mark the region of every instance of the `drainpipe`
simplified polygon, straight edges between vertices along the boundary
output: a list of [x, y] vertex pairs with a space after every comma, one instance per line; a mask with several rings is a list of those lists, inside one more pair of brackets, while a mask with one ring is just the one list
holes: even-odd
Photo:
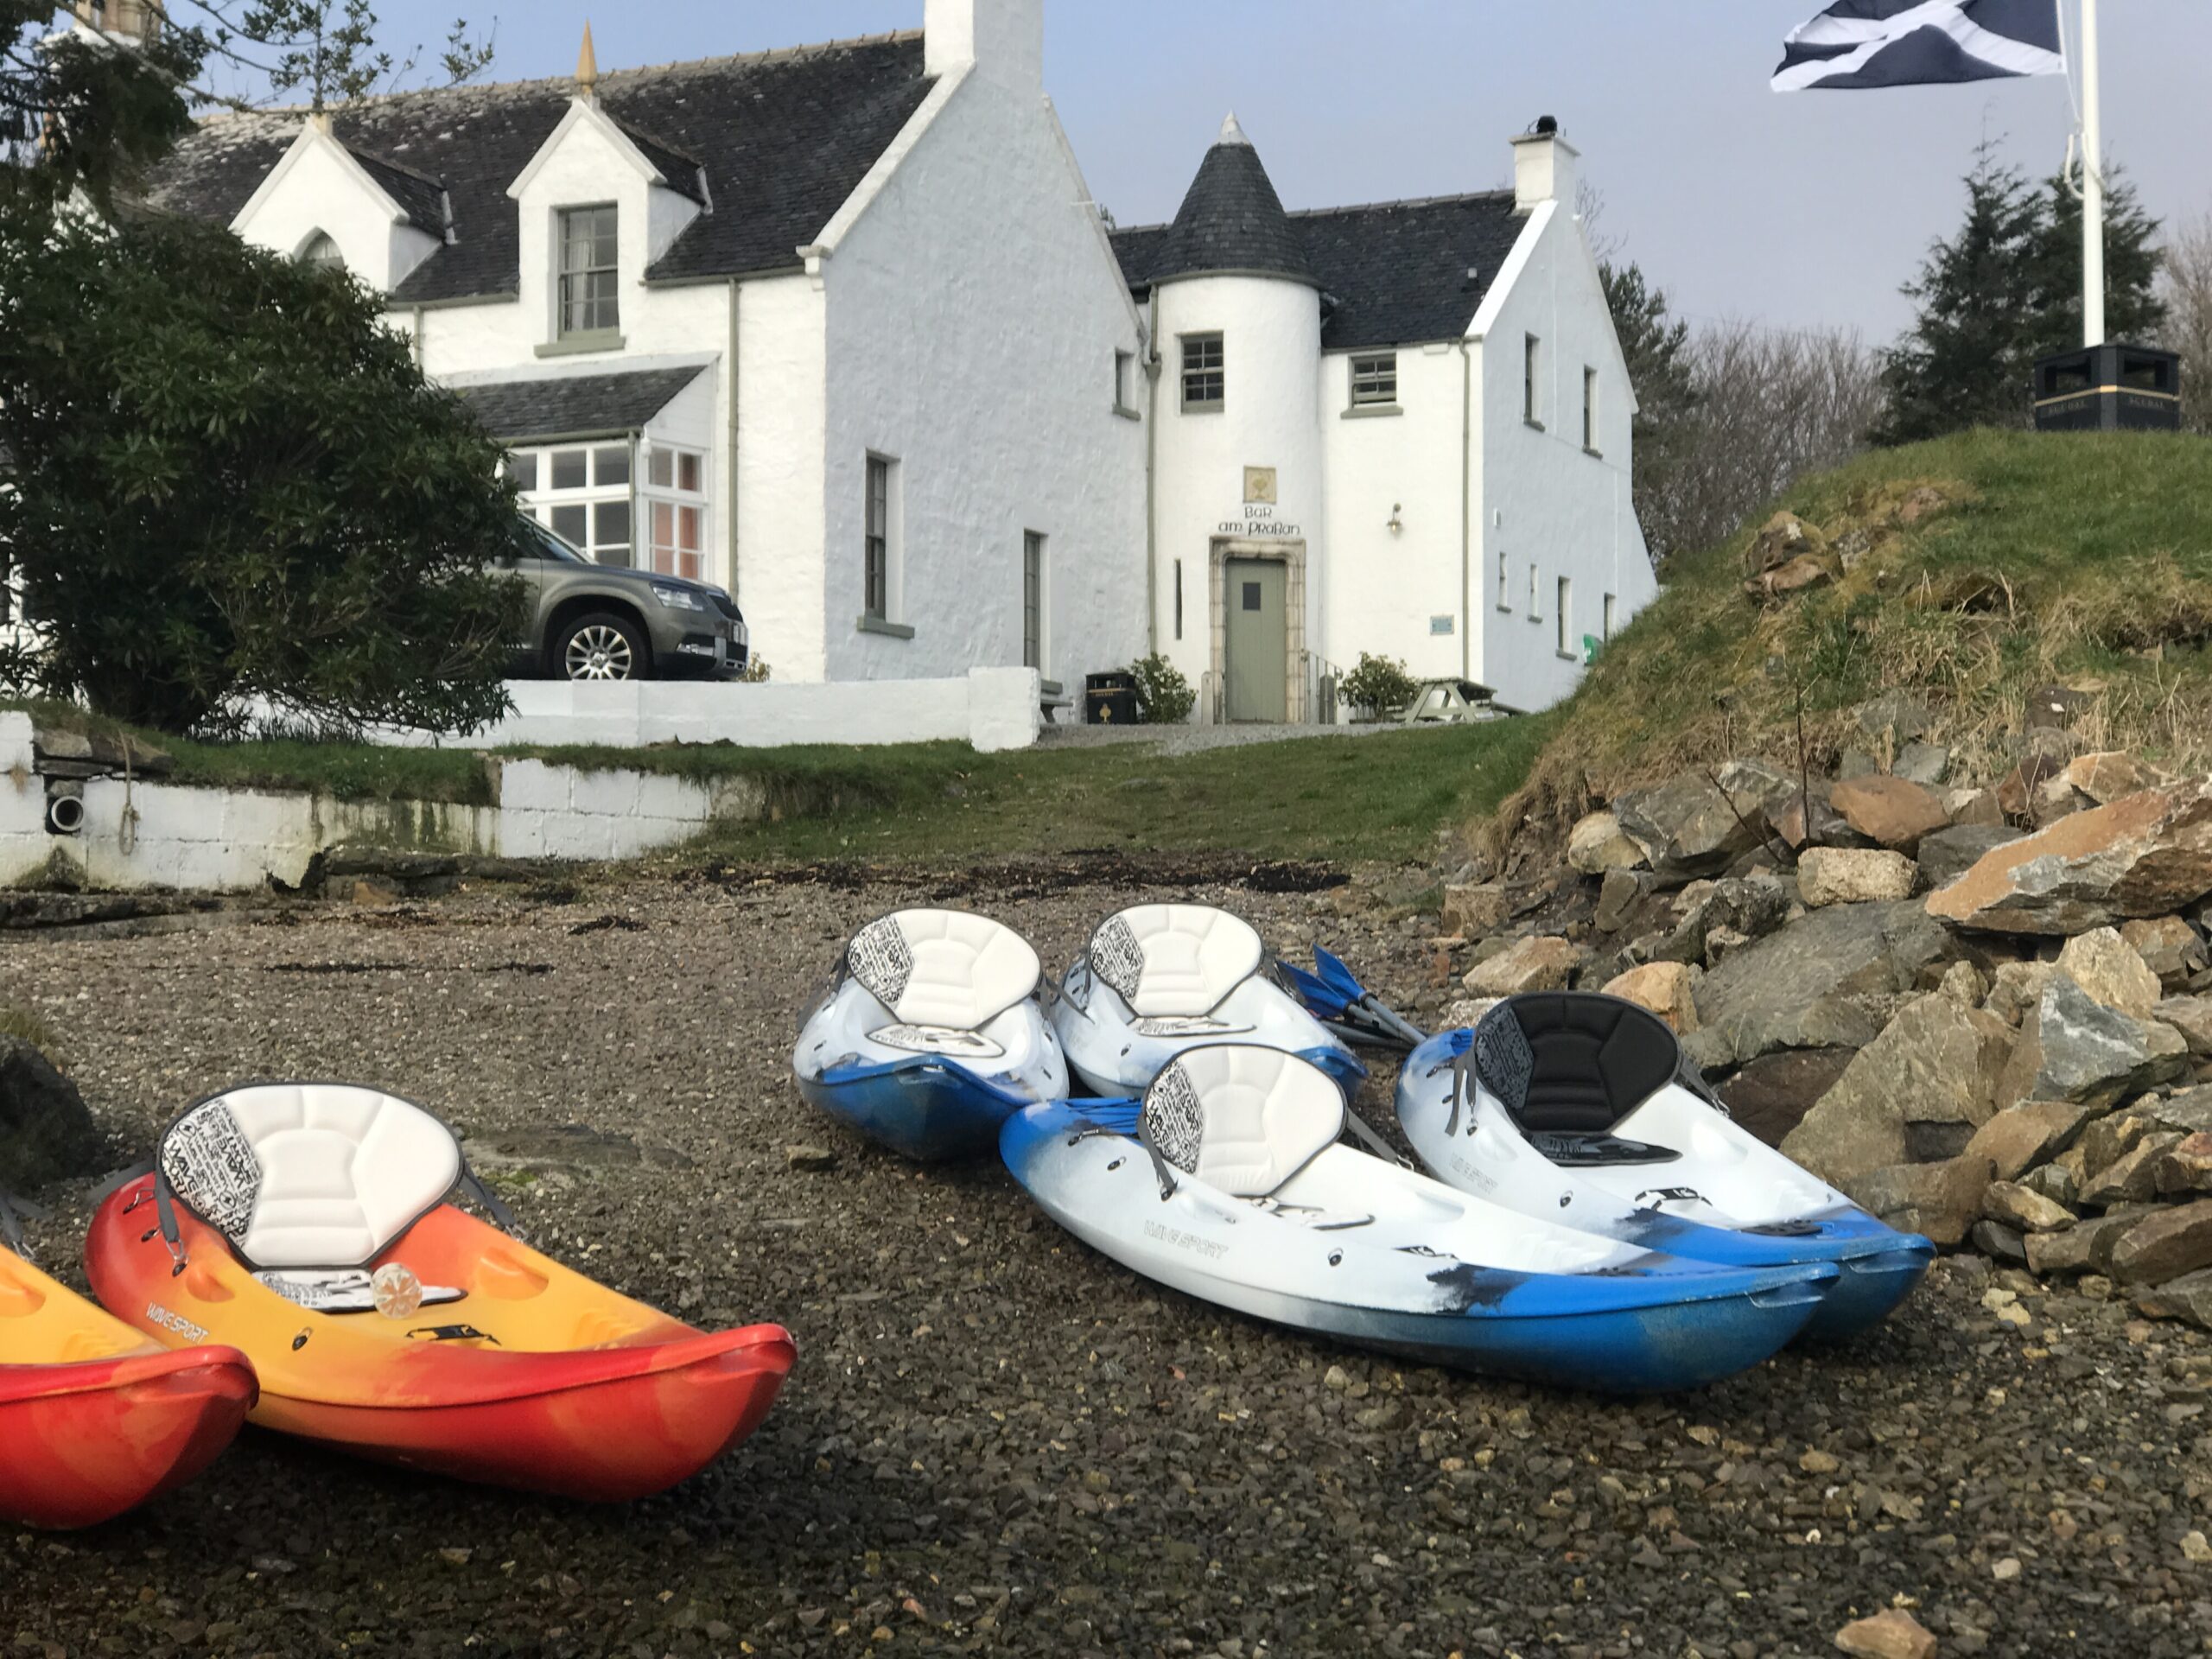
[[736, 291], [740, 286], [734, 276], [730, 281], [730, 488], [723, 492], [723, 513], [730, 523], [730, 595], [743, 609], [743, 601], [736, 594]]
[[423, 334], [425, 311], [423, 307], [418, 304], [413, 308], [412, 351], [415, 365], [419, 372], [423, 370], [425, 361]]
[[1156, 494], [1157, 440], [1159, 409], [1158, 389], [1161, 364], [1157, 347], [1159, 320], [1158, 289], [1156, 285], [1148, 298], [1149, 319], [1144, 366], [1147, 387], [1146, 414], [1146, 530], [1147, 652], [1157, 655], [1159, 648]]
[[1461, 504], [1461, 571], [1460, 603], [1462, 658], [1462, 678], [1471, 680], [1471, 630], [1475, 607], [1471, 598], [1471, 357], [1467, 340], [1463, 337], [1458, 344], [1463, 364], [1462, 436], [1460, 451], [1462, 477]]

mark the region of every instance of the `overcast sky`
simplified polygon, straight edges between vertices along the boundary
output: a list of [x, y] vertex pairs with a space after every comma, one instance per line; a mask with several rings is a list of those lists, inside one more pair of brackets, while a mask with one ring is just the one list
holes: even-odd
[[[1125, 226], [1170, 218], [1226, 111], [1235, 109], [1291, 208], [1491, 188], [1510, 177], [1506, 139], [1543, 112], [1558, 116], [1605, 200], [1600, 232], [1618, 240], [1694, 318], [1744, 316], [1780, 326], [1844, 324], [1886, 340], [1910, 315], [1896, 289], [1961, 211], [1959, 179], [1985, 131], [2032, 172], [2056, 171], [2070, 124], [2066, 83], [2056, 78], [1879, 92], [1771, 94], [1766, 86], [1784, 34], [1822, 0], [1047, 0], [1047, 82], [1096, 197]], [[918, 27], [923, 0], [377, 0], [388, 45], [440, 40], [457, 12], [497, 29], [496, 79], [568, 73], [588, 16], [603, 70]], [[2107, 154], [2130, 170], [2154, 213], [2172, 221], [2212, 213], [2212, 0], [2113, 0], [2103, 8]]]

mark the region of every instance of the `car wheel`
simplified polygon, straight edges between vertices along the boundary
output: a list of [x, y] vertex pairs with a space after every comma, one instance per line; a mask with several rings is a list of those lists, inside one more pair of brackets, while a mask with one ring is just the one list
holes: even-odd
[[630, 620], [611, 613], [593, 613], [580, 617], [569, 625], [555, 645], [554, 658], [556, 676], [572, 681], [625, 681], [649, 677], [651, 667], [649, 650], [643, 630]]

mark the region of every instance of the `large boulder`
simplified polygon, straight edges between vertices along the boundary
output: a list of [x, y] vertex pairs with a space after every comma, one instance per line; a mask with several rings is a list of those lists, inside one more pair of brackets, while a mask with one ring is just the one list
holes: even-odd
[[1802, 899], [1808, 908], [1819, 908], [1837, 904], [1898, 901], [1910, 897], [1918, 874], [1913, 861], [1897, 852], [1879, 849], [1809, 847], [1801, 855], [1796, 878]]
[[2141, 1019], [2150, 1016], [2163, 995], [2161, 984], [2139, 952], [2113, 927], [2101, 927], [2069, 940], [2056, 959], [2056, 969], [2071, 977], [2094, 1001]]
[[2164, 1153], [2156, 1170], [2157, 1188], [2162, 1197], [2212, 1192], [2212, 1132], [2198, 1131], [2190, 1133]]
[[2180, 1032], [2187, 1042], [2191, 1059], [2200, 1061], [2212, 1059], [2212, 997], [2198, 995], [2165, 997], [2154, 1010], [2154, 1017]]
[[1995, 1091], [2014, 1037], [2009, 1027], [1955, 990], [1941, 990], [1912, 1001], [1851, 1061], [1833, 1089], [1814, 1105], [1781, 1145], [1783, 1154], [1828, 1183], [1843, 1187], [1878, 1169], [1964, 1151], [1973, 1134], [1993, 1116]]
[[1845, 1186], [1847, 1193], [1872, 1214], [1901, 1230], [1921, 1233], [1940, 1246], [1954, 1246], [1962, 1242], [1981, 1215], [1984, 1196], [1993, 1177], [1987, 1158], [1963, 1155], [1940, 1162], [1904, 1164], [1869, 1172]]
[[2143, 1218], [2118, 1238], [2110, 1250], [2110, 1277], [2122, 1285], [2157, 1284], [2212, 1267], [2212, 1198], [2164, 1209]]
[[1948, 820], [1942, 802], [1925, 787], [1892, 775], [1878, 773], [1836, 783], [1830, 791], [1830, 804], [1854, 830], [1883, 847], [1910, 851], [1926, 835], [1944, 827]]
[[2084, 1125], [2097, 1115], [2097, 1108], [2080, 1103], [2060, 1101], [2034, 1101], [2018, 1103], [1991, 1116], [1974, 1134], [1965, 1150], [1991, 1157], [1999, 1181], [2011, 1182], [2067, 1150], [2081, 1134]]
[[2204, 939], [2188, 921], [2176, 915], [2152, 919], [2132, 919], [2121, 925], [2120, 932], [2167, 990], [2183, 991], [2193, 978], [2212, 963]]
[[2096, 805], [2105, 805], [2145, 791], [2164, 786], [2171, 782], [2169, 775], [2127, 752], [2103, 751], [2083, 754], [2072, 759], [2059, 775], [2063, 783]]
[[1885, 905], [1840, 905], [1811, 912], [1802, 919], [1725, 957], [1699, 983], [1696, 998], [1703, 1038], [1698, 1058], [1710, 1067], [1741, 1065], [1778, 1049], [1802, 1047], [1863, 1047], [1879, 1033], [1897, 997], [1922, 988], [1923, 976], [1935, 964], [1958, 957], [1957, 944], [1913, 900]]
[[2178, 1319], [2212, 1330], [2212, 1269], [2203, 1269], [2138, 1292], [2133, 1300], [2137, 1312], [2147, 1317]]
[[2027, 1236], [2024, 1242], [2030, 1269], [2038, 1274], [2070, 1274], [2108, 1271], [2111, 1251], [2120, 1237], [2153, 1210], [2141, 1205], [2132, 1205], [2107, 1216], [2082, 1220], [2072, 1228]]
[[2029, 1188], [2000, 1179], [1992, 1182], [1984, 1193], [1984, 1216], [2024, 1235], [2059, 1230], [2075, 1224], [2078, 1217], [2064, 1205]]
[[2073, 935], [2126, 918], [2168, 915], [2212, 893], [2212, 779], [2136, 794], [2065, 818], [2047, 829], [1988, 852], [1962, 876], [1926, 899], [1929, 913], [1959, 926], [1992, 931], [2051, 936]]
[[1586, 874], [1602, 875], [1611, 869], [1638, 869], [1647, 861], [1641, 846], [1624, 831], [1618, 817], [1611, 811], [1597, 811], [1586, 816], [1574, 825], [1569, 835], [1567, 855], [1571, 867]]
[[1937, 888], [1949, 886], [1991, 850], [2021, 838], [2022, 832], [2001, 823], [1956, 823], [1922, 837], [1914, 855], [1926, 880]]
[[2147, 1202], [2157, 1195], [2158, 1175], [2169, 1151], [2186, 1138], [2178, 1132], [2160, 1130], [2145, 1134], [2133, 1147], [2101, 1169], [2094, 1166], [2081, 1187], [2080, 1200], [2088, 1205], [2107, 1208], [2122, 1204]]
[[2095, 1001], [2065, 973], [2052, 973], [2034, 1007], [2022, 1021], [2019, 1036], [1997, 1090], [1996, 1103], [2000, 1108], [2022, 1101], [2069, 1101], [2104, 1107], [2181, 1075], [2187, 1066], [2187, 1046], [2178, 1033], [2156, 1020], [2142, 1020]]
[[2182, 1090], [2167, 1097], [2148, 1097], [2131, 1103], [2128, 1111], [2154, 1127], [2175, 1130], [2185, 1134], [2212, 1132], [2212, 1084]]
[[20, 1038], [0, 1034], [0, 1184], [22, 1191], [53, 1181], [98, 1173], [108, 1162], [105, 1142], [77, 1090], [32, 1043]]
[[1732, 761], [1711, 778], [1700, 773], [1683, 773], [1656, 787], [1627, 792], [1612, 804], [1618, 826], [1638, 846], [1653, 871], [1665, 880], [1678, 881], [1718, 874], [1763, 841], [1770, 813], [1793, 785], [1783, 773], [1756, 762]]
[[1503, 997], [1525, 992], [1564, 989], [1587, 953], [1560, 936], [1535, 936], [1517, 940], [1504, 950], [1472, 968], [1463, 978], [1464, 988], [1476, 996]]
[[1694, 967], [1674, 962], [1657, 962], [1634, 968], [1613, 978], [1604, 986], [1604, 993], [1631, 1001], [1656, 1014], [1678, 1034], [1695, 1031], [1699, 1021], [1693, 992], [1701, 972]]
[[1474, 884], [1455, 884], [1446, 887], [1440, 919], [1446, 932], [1477, 938], [1493, 933], [1505, 924], [1511, 909], [1505, 888], [1497, 882]]
[[1758, 1057], [1719, 1084], [1716, 1090], [1738, 1125], [1766, 1144], [1777, 1147], [1798, 1124], [1810, 1107], [1834, 1086], [1856, 1052], [1847, 1047], [1827, 1047], [1780, 1050]]

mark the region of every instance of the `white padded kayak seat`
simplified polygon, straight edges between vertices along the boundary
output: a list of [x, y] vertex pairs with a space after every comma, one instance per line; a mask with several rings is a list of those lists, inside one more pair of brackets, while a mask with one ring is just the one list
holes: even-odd
[[1245, 1045], [1216, 1045], [1187, 1051], [1160, 1073], [1148, 1090], [1140, 1117], [1141, 1137], [1167, 1163], [1235, 1198], [1258, 1198], [1271, 1195], [1340, 1137], [1345, 1124], [1346, 1104], [1339, 1086], [1318, 1067], [1283, 1051]]
[[1095, 976], [1119, 993], [1136, 1017], [1200, 1016], [1211, 1013], [1238, 986], [1258, 971], [1266, 953], [1259, 934], [1243, 919], [1216, 907], [1187, 904], [1135, 906], [1108, 918], [1095, 932], [1087, 954]]
[[463, 1171], [460, 1148], [448, 1127], [419, 1106], [370, 1088], [337, 1084], [272, 1084], [241, 1087], [194, 1108], [164, 1135], [158, 1157], [168, 1186], [191, 1210], [226, 1235], [247, 1262], [263, 1268], [342, 1268], [365, 1266], [452, 1192]]
[[988, 918], [965, 912], [918, 908], [894, 912], [863, 927], [847, 946], [846, 962], [851, 975], [901, 1022], [918, 1027], [974, 1031], [1034, 993], [1041, 976], [1041, 963], [1034, 949], [1015, 931]]

